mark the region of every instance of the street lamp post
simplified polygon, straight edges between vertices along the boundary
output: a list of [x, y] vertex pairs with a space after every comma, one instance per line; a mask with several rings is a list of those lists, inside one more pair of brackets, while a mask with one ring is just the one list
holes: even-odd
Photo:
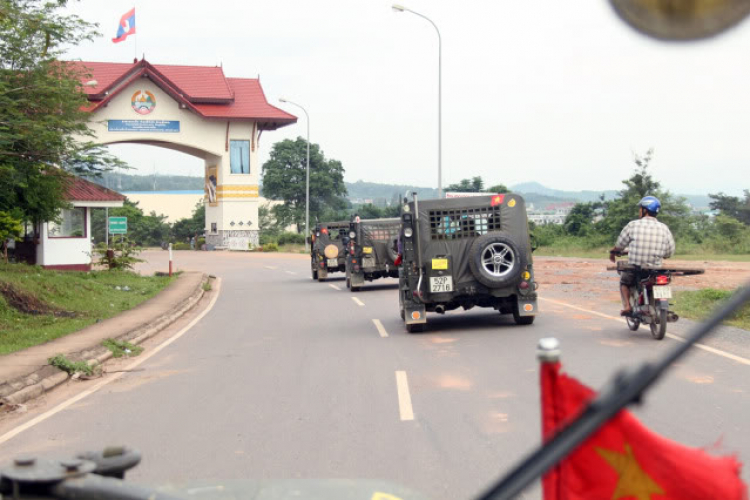
[[442, 134], [442, 85], [442, 42], [440, 32], [436, 24], [430, 19], [424, 15], [398, 4], [393, 4], [392, 9], [397, 12], [409, 12], [426, 20], [435, 28], [438, 38], [439, 45], [438, 76], [438, 197], [442, 199]]
[[310, 191], [310, 128], [309, 115], [304, 107], [296, 103], [280, 97], [280, 102], [293, 105], [299, 108], [304, 112], [306, 117], [307, 133], [306, 173], [306, 186], [305, 231], [305, 246], [306, 252], [310, 251], [308, 239], [310, 235], [309, 217], [310, 197], [309, 193]]

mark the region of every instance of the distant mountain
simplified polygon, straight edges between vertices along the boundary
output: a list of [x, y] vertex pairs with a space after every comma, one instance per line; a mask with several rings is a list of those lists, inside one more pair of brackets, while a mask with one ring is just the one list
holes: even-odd
[[383, 184], [359, 180], [353, 183], [346, 182], [348, 197], [351, 201], [358, 200], [369, 200], [384, 199], [389, 202], [397, 197], [403, 197], [407, 191], [415, 191], [421, 199], [437, 198], [437, 189], [406, 185], [394, 184]]
[[564, 201], [591, 202], [599, 200], [602, 194], [607, 201], [615, 198], [617, 194], [616, 190], [593, 191], [589, 190], [575, 191], [571, 191], [559, 190], [546, 187], [537, 182], [528, 182], [515, 185], [511, 187], [512, 191], [523, 195], [534, 194], [542, 195]]
[[169, 191], [202, 190], [204, 186], [204, 181], [202, 177], [190, 176], [162, 175], [136, 175], [107, 172], [98, 177], [92, 177], [87, 179], [91, 181], [111, 189], [121, 192], [144, 191]]

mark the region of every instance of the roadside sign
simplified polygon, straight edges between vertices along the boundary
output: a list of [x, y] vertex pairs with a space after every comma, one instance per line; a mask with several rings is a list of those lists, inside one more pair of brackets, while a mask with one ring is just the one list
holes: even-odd
[[109, 221], [108, 225], [110, 234], [127, 234], [127, 217], [109, 217]]

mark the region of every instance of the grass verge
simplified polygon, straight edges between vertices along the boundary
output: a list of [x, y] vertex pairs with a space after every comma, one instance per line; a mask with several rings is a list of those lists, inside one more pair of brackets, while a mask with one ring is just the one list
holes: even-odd
[[[691, 319], [702, 320], [708, 317], [722, 301], [726, 300], [734, 292], [708, 288], [696, 291], [683, 291], [675, 293], [674, 306], [674, 310], [677, 314]], [[734, 317], [725, 323], [737, 327], [744, 329], [750, 330], [750, 305], [745, 305]]]
[[10, 353], [58, 338], [85, 327], [97, 321], [111, 317], [132, 308], [155, 295], [174, 279], [164, 276], [147, 277], [128, 272], [116, 271], [69, 272], [46, 270], [39, 267], [20, 264], [0, 264], [0, 348], [0, 355]]
[[63, 355], [61, 354], [48, 359], [49, 364], [71, 375], [78, 372], [89, 376], [94, 374], [94, 368], [86, 363], [85, 361], [81, 361], [73, 362]]

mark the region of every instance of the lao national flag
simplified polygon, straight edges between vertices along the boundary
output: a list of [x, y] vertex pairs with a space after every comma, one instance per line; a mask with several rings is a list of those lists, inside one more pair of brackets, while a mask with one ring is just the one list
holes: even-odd
[[[622, 410], [565, 459], [548, 472], [543, 479], [544, 500], [622, 499], [627, 500], [703, 500], [708, 499], [743, 500], [747, 498], [746, 488], [740, 478], [741, 464], [732, 456], [719, 457], [710, 455], [701, 449], [687, 447], [658, 435], [644, 426], [628, 411]], [[541, 366], [542, 424], [544, 440], [552, 437], [557, 429], [575, 417], [595, 395], [591, 389], [563, 373], [559, 363], [544, 362]]]
[[123, 42], [129, 35], [136, 33], [135, 16], [135, 8], [134, 8], [122, 16], [120, 20], [116, 37], [111, 40], [115, 43]]

